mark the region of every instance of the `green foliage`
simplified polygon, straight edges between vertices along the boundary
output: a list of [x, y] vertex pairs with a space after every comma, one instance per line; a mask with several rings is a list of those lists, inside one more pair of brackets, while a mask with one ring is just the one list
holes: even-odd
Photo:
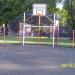
[[61, 9], [56, 13], [59, 14], [60, 18], [60, 25], [61, 25], [65, 26], [68, 18], [69, 18], [68, 11], [65, 10], [65, 9]]
[[26, 12], [32, 10], [32, 4], [35, 3], [43, 3], [47, 4], [48, 8], [48, 12], [55, 12], [56, 8], [56, 1], [59, 1], [57, 0], [0, 0], [0, 24], [4, 23], [8, 23], [9, 22], [17, 16], [24, 12]]
[[69, 16], [67, 22], [74, 30], [75, 28], [75, 0], [70, 0], [72, 1], [66, 0], [65, 0], [64, 9], [68, 11]]

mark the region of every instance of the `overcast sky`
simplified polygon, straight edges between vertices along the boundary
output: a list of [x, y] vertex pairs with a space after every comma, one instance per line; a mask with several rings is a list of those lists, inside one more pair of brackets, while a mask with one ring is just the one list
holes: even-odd
[[64, 1], [66, 0], [62, 0], [62, 1], [63, 2], [59, 3], [56, 4], [57, 8], [58, 8], [62, 9], [64, 4]]

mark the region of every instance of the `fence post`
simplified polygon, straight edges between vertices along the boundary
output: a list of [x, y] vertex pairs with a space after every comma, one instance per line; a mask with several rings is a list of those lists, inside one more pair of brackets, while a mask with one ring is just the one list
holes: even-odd
[[6, 47], [6, 40], [5, 29], [5, 24], [3, 24], [3, 29], [4, 41], [4, 47]]
[[72, 32], [72, 48], [74, 48], [74, 29]]
[[24, 18], [23, 29], [23, 47], [25, 43], [24, 38], [25, 40], [25, 23], [26, 25], [25, 20], [25, 11], [24, 13]]

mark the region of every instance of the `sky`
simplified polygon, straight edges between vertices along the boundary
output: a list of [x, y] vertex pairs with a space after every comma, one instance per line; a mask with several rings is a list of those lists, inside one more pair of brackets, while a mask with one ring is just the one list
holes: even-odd
[[57, 8], [62, 9], [63, 7], [64, 1], [66, 0], [62, 0], [62, 1], [63, 2], [59, 3], [56, 4]]

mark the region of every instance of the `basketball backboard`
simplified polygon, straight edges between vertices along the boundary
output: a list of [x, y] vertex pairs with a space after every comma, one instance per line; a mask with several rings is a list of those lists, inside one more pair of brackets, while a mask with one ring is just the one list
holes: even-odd
[[47, 5], [45, 4], [33, 4], [33, 15], [39, 15], [39, 14], [43, 16], [47, 15], [46, 14]]

